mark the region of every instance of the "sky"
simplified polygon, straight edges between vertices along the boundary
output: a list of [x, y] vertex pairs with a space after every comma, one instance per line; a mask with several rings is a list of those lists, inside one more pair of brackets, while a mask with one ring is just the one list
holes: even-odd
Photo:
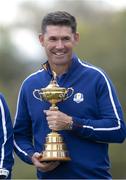
[[[30, 1], [34, 1], [39, 4], [41, 4], [47, 8], [48, 7], [53, 5], [55, 0], [35, 0], [37, 1], [33, 0], [0, 0], [0, 24], [3, 23], [1, 24], [5, 23], [3, 24], [8, 24], [14, 21], [16, 17], [16, 15], [18, 11], [18, 7], [19, 7], [18, 5], [23, 2]], [[126, 0], [87, 0], [89, 2], [93, 2], [94, 3], [95, 1], [99, 2], [103, 2], [109, 5], [110, 7], [111, 8], [115, 10], [120, 10], [125, 8], [126, 10]], [[87, 1], [85, 0], [83, 0], [85, 1]]]
[[[30, 59], [32, 60], [32, 57], [41, 57], [44, 52], [39, 42], [38, 37], [37, 37], [29, 30], [24, 29], [14, 32], [13, 31], [11, 35], [14, 43], [18, 48], [19, 46], [20, 51], [24, 52], [29, 58]], [[6, 26], [4, 27], [11, 25], [16, 19], [18, 12], [20, 3], [27, 2], [25, 1], [35, 2], [43, 6], [45, 6], [45, 8], [49, 8], [50, 6], [54, 6], [54, 4], [55, 0], [0, 0], [0, 26]], [[90, 3], [98, 2], [99, 2], [100, 5], [102, 2], [102, 8], [106, 9], [119, 10], [126, 9], [126, 0], [86, 0]], [[104, 7], [103, 4], [103, 3], [105, 3]], [[68, 0], [71, 1], [73, 0]], [[23, 42], [22, 40], [23, 38]], [[34, 52], [33, 50], [34, 48]], [[32, 48], [29, 48], [30, 47]]]
[[30, 1], [31, 2], [36, 2], [37, 4], [41, 4], [47, 8], [49, 6], [53, 5], [54, 0], [0, 0], [0, 24], [6, 24], [4, 25], [12, 23], [15, 19], [18, 12], [19, 6], [21, 3]]

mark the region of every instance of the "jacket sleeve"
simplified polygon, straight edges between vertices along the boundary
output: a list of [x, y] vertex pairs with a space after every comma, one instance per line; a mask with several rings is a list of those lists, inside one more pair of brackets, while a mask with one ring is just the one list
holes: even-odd
[[96, 118], [83, 118], [73, 117], [73, 129], [76, 133], [82, 137], [87, 138], [91, 140], [99, 142], [112, 143], [119, 143], [123, 142], [126, 136], [126, 127], [123, 118], [123, 114], [121, 106], [119, 101], [114, 87], [112, 83], [108, 77], [103, 74], [102, 77], [99, 78], [97, 82], [96, 91], [97, 107], [98, 117]]
[[31, 157], [34, 152], [34, 149], [32, 139], [32, 125], [30, 116], [28, 112], [27, 106], [26, 97], [23, 86], [22, 85], [19, 95], [17, 105], [17, 110], [14, 125], [14, 149], [17, 155], [25, 162], [29, 164], [32, 164]]
[[13, 154], [13, 130], [12, 123], [8, 106], [2, 94], [0, 94], [0, 178], [5, 178], [10, 177], [11, 172], [14, 161]]

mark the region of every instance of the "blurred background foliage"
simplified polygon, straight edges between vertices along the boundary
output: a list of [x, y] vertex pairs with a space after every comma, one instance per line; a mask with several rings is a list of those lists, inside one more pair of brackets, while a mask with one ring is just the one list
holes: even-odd
[[[32, 35], [38, 40], [38, 34], [41, 30], [40, 31], [41, 20], [45, 14], [51, 11], [60, 10], [64, 10], [69, 12], [76, 16], [78, 23], [78, 30], [80, 34], [80, 42], [75, 50], [79, 57], [91, 63], [104, 69], [112, 80], [117, 90], [119, 98], [123, 108], [124, 112], [124, 117], [126, 120], [126, 94], [125, 96], [126, 88], [126, 79], [125, 81], [126, 73], [126, 10], [120, 11], [116, 11], [100, 9], [99, 3], [88, 3], [88, 1], [82, 0], [77, 1], [73, 0], [55, 0], [54, 5], [45, 7], [41, 6], [35, 1], [25, 1], [21, 3], [19, 9], [16, 20], [11, 24], [7, 26], [0, 24], [0, 91], [4, 93], [5, 96], [11, 111], [12, 119], [14, 119], [17, 98], [19, 89], [22, 82], [29, 74], [37, 70], [41, 67], [41, 63], [45, 61], [45, 57], [44, 53], [42, 49], [38, 51], [38, 55], [31, 57], [17, 47], [13, 40], [18, 30], [26, 30]], [[110, 144], [110, 157], [111, 161], [112, 171], [113, 178], [120, 178], [118, 179], [126, 178], [126, 173], [125, 169], [126, 165], [126, 144], [125, 142], [122, 144]], [[13, 172], [13, 179], [35, 179], [35, 168], [31, 166], [24, 163], [16, 157], [15, 164]], [[32, 55], [35, 50], [33, 46], [29, 44], [29, 49]], [[27, 35], [21, 39], [24, 46], [27, 39]], [[35, 41], [35, 45], [40, 48], [39, 41]]]

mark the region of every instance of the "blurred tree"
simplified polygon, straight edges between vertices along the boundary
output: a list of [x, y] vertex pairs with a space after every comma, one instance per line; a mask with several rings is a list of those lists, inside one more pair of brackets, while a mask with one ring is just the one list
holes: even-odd
[[[0, 88], [1, 86], [0, 91], [4, 93], [9, 104], [12, 115], [12, 119], [13, 119], [15, 112], [16, 103], [17, 99], [17, 95], [19, 90], [19, 88], [23, 79], [24, 78], [32, 71], [33, 67], [33, 65], [29, 66], [29, 64], [27, 58], [26, 59], [22, 61], [22, 58], [25, 58], [25, 56], [20, 54], [20, 53], [17, 47], [12, 43], [10, 35], [10, 32], [12, 29], [2, 27], [1, 25], [0, 27]], [[27, 61], [26, 62], [26, 63], [23, 62]]]
[[4, 83], [8, 83], [8, 80], [11, 81], [21, 76], [24, 72], [23, 73], [22, 68], [25, 72], [25, 63], [24, 65], [21, 61], [20, 55], [19, 57], [17, 53], [16, 53], [18, 50], [13, 44], [11, 41], [9, 34], [10, 29], [0, 27], [1, 40], [0, 47], [0, 78], [1, 81], [4, 81]]

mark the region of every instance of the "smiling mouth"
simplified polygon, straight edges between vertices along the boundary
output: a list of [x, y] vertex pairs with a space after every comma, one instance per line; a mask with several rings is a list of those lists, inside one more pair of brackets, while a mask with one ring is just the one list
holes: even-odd
[[63, 52], [53, 52], [53, 54], [57, 56], [62, 56], [66, 54]]

